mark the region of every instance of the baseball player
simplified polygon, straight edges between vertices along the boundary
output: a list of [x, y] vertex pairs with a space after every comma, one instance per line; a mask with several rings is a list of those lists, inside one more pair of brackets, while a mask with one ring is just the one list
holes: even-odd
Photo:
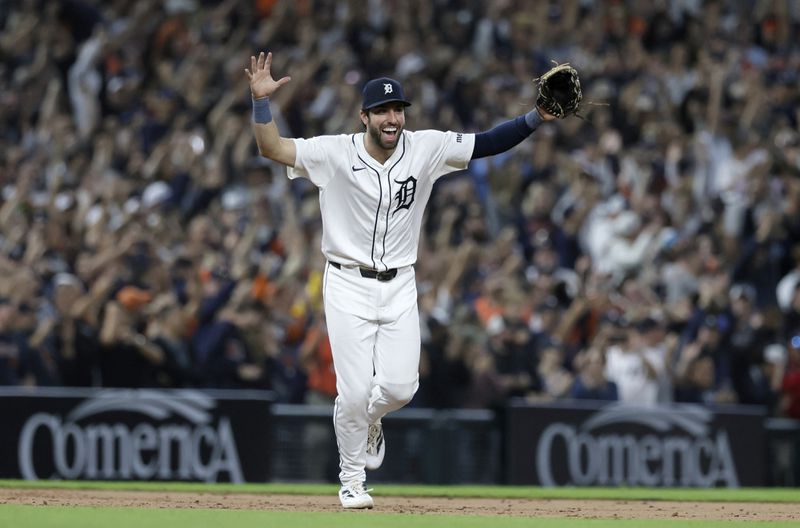
[[340, 458], [340, 501], [344, 508], [373, 508], [373, 500], [365, 486], [365, 469], [376, 469], [383, 461], [385, 450], [381, 417], [408, 404], [418, 388], [418, 371], [421, 344], [414, 268], [423, 214], [434, 183], [447, 173], [468, 168], [469, 160], [505, 152], [528, 137], [542, 121], [556, 118], [540, 107], [485, 132], [474, 134], [428, 130], [414, 131], [405, 130], [407, 101], [400, 83], [390, 78], [372, 79], [364, 85], [360, 118], [365, 130], [357, 133], [299, 139], [282, 138], [271, 116], [268, 98], [290, 80], [290, 76], [274, 80], [270, 70], [272, 53], [251, 56], [248, 74], [253, 102], [253, 127], [260, 154], [287, 166], [289, 178], [307, 178], [318, 187], [323, 228], [321, 249], [327, 261], [324, 277], [324, 305], [337, 380], [337, 393], [333, 417]]

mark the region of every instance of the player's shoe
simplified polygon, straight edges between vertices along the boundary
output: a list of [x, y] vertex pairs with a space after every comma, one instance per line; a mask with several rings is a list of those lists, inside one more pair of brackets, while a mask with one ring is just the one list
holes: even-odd
[[339, 493], [340, 502], [344, 508], [353, 509], [371, 509], [374, 505], [373, 499], [369, 494], [369, 490], [365, 488], [364, 482], [358, 481], [353, 481], [341, 486]]
[[369, 425], [368, 432], [366, 454], [366, 469], [370, 470], [374, 470], [380, 467], [384, 459], [385, 453], [385, 441], [381, 421]]

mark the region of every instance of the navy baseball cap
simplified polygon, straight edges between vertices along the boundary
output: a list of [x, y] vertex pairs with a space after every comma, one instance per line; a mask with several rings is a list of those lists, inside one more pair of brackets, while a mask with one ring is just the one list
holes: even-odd
[[405, 98], [401, 84], [396, 80], [386, 77], [369, 80], [364, 86], [362, 93], [363, 97], [362, 109], [367, 110], [391, 102], [399, 102], [406, 106], [412, 105]]

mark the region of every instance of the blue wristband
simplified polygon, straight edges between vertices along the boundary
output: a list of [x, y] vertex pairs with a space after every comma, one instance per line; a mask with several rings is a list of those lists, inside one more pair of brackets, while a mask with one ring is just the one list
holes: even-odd
[[273, 120], [269, 104], [269, 97], [265, 97], [256, 99], [251, 96], [253, 108], [253, 122], [257, 124], [268, 124]]
[[528, 126], [531, 130], [535, 130], [542, 122], [543, 120], [540, 114], [537, 109], [529, 111], [525, 116], [525, 121]]

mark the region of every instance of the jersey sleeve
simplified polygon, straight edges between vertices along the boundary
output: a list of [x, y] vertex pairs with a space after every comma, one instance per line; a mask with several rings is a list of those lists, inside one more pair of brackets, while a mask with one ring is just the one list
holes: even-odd
[[418, 131], [420, 143], [433, 150], [430, 154], [433, 164], [433, 179], [435, 180], [444, 175], [459, 170], [463, 170], [468, 167], [474, 148], [475, 134], [449, 131], [445, 132], [432, 130]]
[[332, 177], [330, 158], [331, 153], [336, 152], [336, 136], [319, 136], [307, 139], [293, 138], [296, 148], [296, 158], [294, 167], [287, 167], [287, 175], [291, 180], [299, 177], [308, 179], [318, 187], [324, 187]]

